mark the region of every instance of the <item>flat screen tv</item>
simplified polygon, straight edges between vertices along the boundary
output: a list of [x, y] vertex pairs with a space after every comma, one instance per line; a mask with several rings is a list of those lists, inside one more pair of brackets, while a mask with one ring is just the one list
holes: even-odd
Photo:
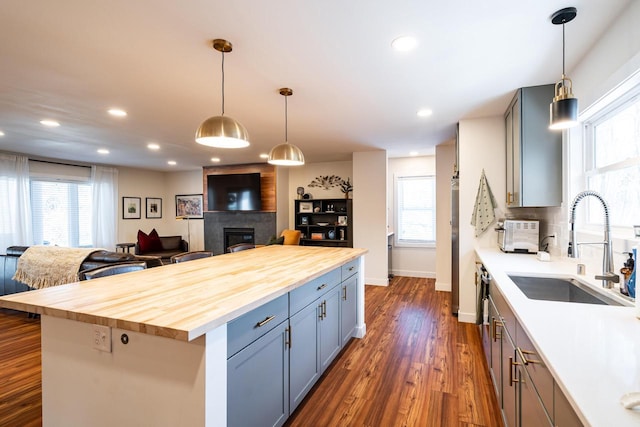
[[261, 211], [261, 196], [260, 173], [246, 173], [242, 174], [233, 174], [207, 175], [208, 210], [213, 211]]

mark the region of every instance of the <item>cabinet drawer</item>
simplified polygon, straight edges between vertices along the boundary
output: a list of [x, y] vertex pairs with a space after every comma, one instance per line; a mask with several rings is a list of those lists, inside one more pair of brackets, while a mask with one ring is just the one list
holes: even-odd
[[341, 267], [342, 273], [342, 281], [343, 281], [350, 277], [358, 272], [359, 260], [360, 259], [356, 259], [345, 264]]
[[228, 323], [227, 328], [227, 334], [228, 348], [227, 357], [230, 357], [284, 321], [288, 318], [288, 295], [286, 294], [259, 307], [239, 317]]
[[325, 274], [290, 292], [290, 315], [294, 314], [337, 285], [341, 282], [341, 269], [339, 268]]
[[496, 286], [492, 286], [490, 292], [490, 297], [493, 302], [501, 320], [504, 324], [504, 328], [507, 332], [511, 341], [515, 342], [515, 316], [502, 295], [499, 291]]
[[542, 361], [531, 341], [519, 322], [516, 322], [516, 337], [517, 345], [524, 357], [529, 362], [523, 366], [531, 378], [533, 384], [542, 402], [547, 413], [552, 416], [553, 412], [553, 395], [554, 381], [552, 376], [545, 364]]

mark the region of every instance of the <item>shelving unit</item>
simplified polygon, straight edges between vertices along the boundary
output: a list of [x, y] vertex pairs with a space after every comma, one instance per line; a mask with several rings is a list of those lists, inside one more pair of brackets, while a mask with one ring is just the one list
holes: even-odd
[[302, 232], [301, 245], [353, 247], [353, 230], [352, 223], [353, 219], [352, 210], [352, 199], [313, 199], [311, 200], [295, 200], [295, 228]]

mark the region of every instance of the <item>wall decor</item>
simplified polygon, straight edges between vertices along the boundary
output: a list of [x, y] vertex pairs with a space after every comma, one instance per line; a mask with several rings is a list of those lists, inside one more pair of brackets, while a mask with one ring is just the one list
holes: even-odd
[[182, 218], [187, 217], [191, 219], [203, 219], [203, 198], [202, 194], [190, 194], [186, 195], [175, 195], [176, 217]]
[[345, 199], [349, 199], [349, 192], [353, 191], [353, 187], [351, 183], [350, 182], [350, 178], [349, 176], [345, 182], [343, 179], [340, 185], [342, 193], [345, 195]]
[[306, 216], [304, 216], [300, 218], [300, 221], [301, 225], [307, 225], [309, 224], [308, 219], [308, 217]]
[[123, 219], [141, 219], [141, 197], [123, 197], [122, 199], [123, 215]]
[[301, 202], [299, 206], [300, 212], [303, 213], [309, 213], [313, 212], [313, 203], [311, 202]]
[[337, 187], [341, 185], [343, 181], [342, 178], [336, 175], [329, 176], [319, 176], [312, 180], [308, 187], [318, 187], [327, 190], [333, 187]]
[[347, 222], [347, 216], [340, 215], [337, 217], [337, 221], [338, 225], [344, 225], [344, 226], [348, 225]]
[[145, 199], [146, 203], [146, 218], [162, 218], [162, 198], [150, 198], [148, 197]]

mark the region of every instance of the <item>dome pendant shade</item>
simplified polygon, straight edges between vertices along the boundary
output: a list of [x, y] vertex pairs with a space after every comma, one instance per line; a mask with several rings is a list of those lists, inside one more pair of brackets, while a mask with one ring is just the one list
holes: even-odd
[[269, 154], [268, 164], [284, 166], [294, 166], [303, 165], [305, 162], [304, 156], [301, 150], [296, 146], [289, 143], [283, 143], [272, 148]]
[[288, 112], [287, 97], [292, 95], [293, 93], [292, 89], [288, 88], [280, 88], [279, 93], [285, 97], [285, 143], [277, 145], [270, 150], [268, 161], [269, 164], [280, 166], [299, 166], [305, 164], [304, 156], [301, 150], [296, 146], [288, 142]]
[[196, 142], [205, 146], [221, 148], [243, 148], [250, 145], [248, 133], [246, 129], [242, 124], [230, 117], [226, 116], [215, 116], [207, 119], [200, 125], [196, 132]]
[[225, 96], [224, 87], [224, 54], [232, 51], [232, 44], [226, 40], [222, 39], [215, 39], [213, 42], [213, 48], [222, 53], [222, 112], [220, 116], [211, 117], [202, 122], [196, 132], [195, 139], [197, 143], [210, 147], [223, 148], [243, 148], [250, 145], [248, 133], [245, 127], [240, 123], [234, 119], [224, 115]]

